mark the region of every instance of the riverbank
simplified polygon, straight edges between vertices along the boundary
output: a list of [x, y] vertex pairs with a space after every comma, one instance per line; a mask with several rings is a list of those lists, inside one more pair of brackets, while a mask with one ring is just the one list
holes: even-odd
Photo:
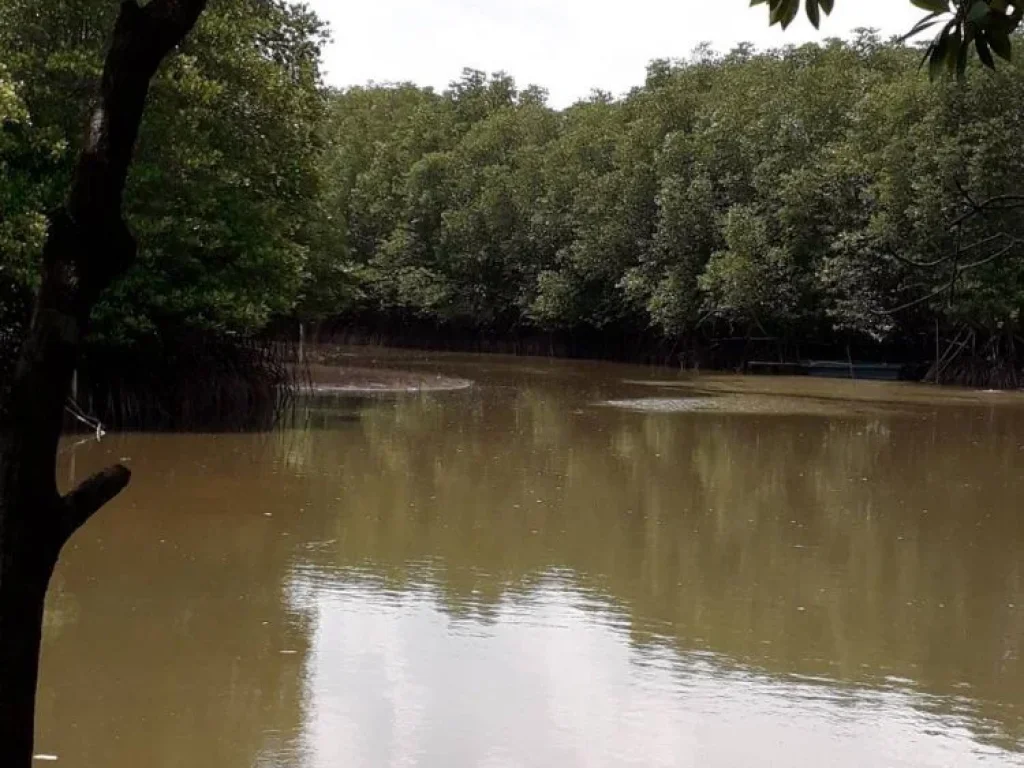
[[[974, 333], [961, 331], [954, 335], [879, 343], [869, 339], [842, 336], [816, 342], [788, 341], [771, 337], [689, 338], [672, 341], [645, 331], [614, 329], [543, 333], [533, 329], [517, 329], [502, 333], [463, 327], [440, 327], [428, 322], [393, 323], [338, 319], [302, 330], [309, 347], [324, 346], [454, 353], [494, 354], [572, 360], [596, 360], [640, 364], [694, 371], [782, 374], [797, 373], [830, 378], [879, 379], [914, 381], [984, 390], [1016, 390], [1024, 386], [1024, 371], [1016, 346], [1003, 339], [982, 343]], [[273, 329], [274, 337], [295, 345], [299, 335], [293, 325], [282, 324]]]
[[[494, 354], [574, 360], [599, 360], [700, 370], [743, 372], [752, 361], [778, 361], [783, 365], [804, 360], [854, 360], [905, 367], [923, 377], [935, 353], [935, 339], [878, 343], [863, 337], [839, 335], [814, 341], [762, 337], [695, 335], [671, 339], [646, 329], [627, 326], [611, 326], [601, 329], [585, 328], [546, 332], [526, 325], [499, 331], [458, 324], [439, 324], [423, 320], [357, 316], [342, 317], [316, 324], [307, 324], [300, 334], [310, 346], [359, 347], [425, 351]], [[278, 323], [270, 330], [273, 337], [293, 344], [299, 342], [300, 332], [295, 323]]]

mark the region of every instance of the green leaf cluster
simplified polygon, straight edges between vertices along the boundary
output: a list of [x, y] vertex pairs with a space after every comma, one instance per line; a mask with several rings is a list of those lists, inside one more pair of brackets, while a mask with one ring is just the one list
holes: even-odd
[[[923, 61], [933, 79], [947, 73], [964, 77], [970, 56], [975, 53], [983, 65], [991, 69], [995, 69], [995, 56], [1010, 62], [1012, 55], [1012, 35], [1024, 16], [1024, 3], [1007, 0], [910, 0], [911, 4], [927, 13], [905, 37], [909, 39], [936, 28], [940, 31], [926, 49]], [[787, 28], [799, 14], [801, 0], [751, 0], [751, 6], [765, 5], [769, 6], [769, 22]], [[835, 0], [805, 0], [804, 7], [808, 18], [815, 28], [819, 27], [823, 15], [831, 14]]]
[[[800, 0], [751, 0], [751, 6], [764, 5], [769, 5], [770, 21], [771, 25], [780, 24], [785, 30], [798, 15], [801, 4]], [[828, 15], [832, 12], [834, 5], [834, 0], [805, 0], [804, 7], [809, 21], [817, 28], [821, 22], [822, 15]]]
[[[273, 316], [293, 311], [307, 274], [310, 246], [317, 228], [320, 193], [320, 130], [325, 103], [320, 73], [320, 57], [327, 30], [306, 7], [281, 0], [214, 0], [181, 50], [165, 64], [153, 82], [124, 202], [130, 226], [140, 242], [139, 259], [128, 275], [106, 294], [95, 313], [95, 335], [108, 341], [133, 342], [184, 327], [209, 329], [222, 333], [243, 333], [262, 328]], [[21, 156], [17, 178], [6, 168], [0, 182], [0, 247], [8, 242], [0, 269], [37, 264], [46, 211], [60, 204], [82, 136], [118, 4], [105, 0], [4, 0], [0, 18], [0, 61], [6, 62], [6, 76], [0, 72], [0, 104], [7, 105], [11, 84], [17, 84], [19, 125], [4, 127], [10, 142], [0, 144], [0, 156]], [[5, 231], [19, 221], [18, 231], [8, 236]]]

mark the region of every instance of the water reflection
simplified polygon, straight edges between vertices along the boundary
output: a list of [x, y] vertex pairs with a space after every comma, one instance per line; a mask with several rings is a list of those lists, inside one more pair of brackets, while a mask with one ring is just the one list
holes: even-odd
[[494, 765], [721, 766], [770, 764], [855, 766], [872, 765], [979, 765], [1008, 759], [1001, 749], [974, 741], [977, 723], [974, 712], [929, 711], [928, 699], [894, 686], [867, 688], [837, 686], [834, 682], [773, 676], [738, 666], [714, 654], [634, 646], [617, 613], [603, 611], [560, 579], [543, 579], [527, 598], [503, 601], [487, 623], [453, 620], [439, 596], [421, 588], [382, 601], [380, 583], [354, 576], [346, 587], [324, 593], [315, 587], [320, 612], [315, 647], [317, 707], [305, 734], [316, 765]]
[[[646, 413], [594, 405], [649, 398], [652, 388], [680, 387], [640, 371], [611, 367], [526, 365], [490, 360], [429, 365], [478, 381], [473, 389], [445, 394], [313, 402], [290, 428], [267, 435], [126, 435], [74, 454], [79, 475], [113, 458], [129, 457], [137, 473], [131, 494], [82, 533], [58, 572], [49, 616], [40, 719], [40, 746], [69, 765], [327, 766], [346, 765], [1015, 765], [1024, 739], [1022, 528], [1017, 518], [1024, 417], [1015, 403], [942, 402], [904, 389], [877, 389], [867, 402], [821, 408], [822, 392], [739, 392], [747, 406]], [[704, 381], [698, 397], [722, 396]]]

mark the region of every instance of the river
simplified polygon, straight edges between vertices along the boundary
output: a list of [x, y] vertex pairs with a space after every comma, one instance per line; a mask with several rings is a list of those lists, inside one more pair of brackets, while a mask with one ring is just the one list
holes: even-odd
[[687, 766], [702, 767], [1024, 766], [1024, 399], [1016, 396], [865, 382], [682, 376], [662, 369], [511, 358], [382, 353], [352, 362], [473, 383], [468, 387], [399, 393], [334, 391], [305, 402], [289, 424], [267, 434], [112, 434], [98, 444], [65, 442], [59, 472], [65, 486], [112, 461], [126, 460], [136, 473], [130, 489], [72, 540], [55, 574], [47, 608], [36, 751], [67, 768], [226, 768]]

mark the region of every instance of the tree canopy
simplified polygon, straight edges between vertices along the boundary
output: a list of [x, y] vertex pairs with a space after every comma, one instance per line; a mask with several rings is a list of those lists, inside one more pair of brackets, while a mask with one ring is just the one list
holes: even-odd
[[[553, 109], [540, 86], [521, 87], [510, 74], [467, 70], [444, 91], [402, 83], [328, 90], [321, 82], [320, 57], [327, 30], [307, 8], [280, 0], [220, 0], [209, 9], [179, 55], [158, 73], [127, 191], [126, 212], [142, 247], [136, 265], [98, 306], [95, 339], [129, 345], [184, 327], [233, 334], [256, 332], [275, 319], [363, 318], [490, 331], [639, 332], [670, 342], [756, 336], [796, 343], [848, 340], [920, 345], [923, 335], [969, 327], [985, 338], [1012, 338], [1021, 325], [1020, 226], [1014, 213], [1024, 161], [1017, 140], [1023, 113], [1024, 71], [1013, 61], [990, 73], [972, 56], [963, 62], [963, 78], [930, 81], [918, 70], [925, 48], [862, 31], [851, 40], [759, 51], [745, 44], [723, 54], [703, 45], [685, 59], [652, 61], [645, 81], [621, 98], [597, 91], [566, 109]], [[47, 211], [61, 200], [115, 8], [102, 0], [3, 3], [0, 30], [0, 333], [11, 326], [33, 282]], [[790, 20], [793, 6], [769, 3], [778, 24]], [[992, 2], [985, 7], [1013, 19], [1017, 6]]]
[[[277, 0], [222, 0], [212, 4], [179, 54], [162, 69], [153, 83], [126, 196], [127, 215], [142, 247], [137, 262], [128, 275], [111, 289], [96, 312], [96, 334], [111, 340], [130, 341], [153, 333], [162, 324], [187, 325], [234, 332], [257, 330], [273, 316], [291, 310], [305, 274], [314, 209], [319, 196], [318, 132], [324, 104], [319, 67], [321, 47], [327, 38], [324, 25], [305, 7]], [[118, 8], [106, 0], [65, 0], [59, 3], [7, 0], [0, 12], [0, 109], [10, 114], [0, 138], [0, 162], [5, 174], [0, 185], [0, 241], [5, 273], [19, 282], [34, 278], [44, 212], [60, 202], [82, 141], [82, 128]]]
[[704, 47], [685, 60], [653, 62], [645, 83], [618, 101], [599, 92], [561, 112], [545, 105], [541, 88], [519, 89], [508, 75], [469, 71], [442, 94], [405, 84], [352, 89], [331, 94], [326, 124], [325, 204], [337, 226], [331, 261], [349, 298], [345, 306], [491, 329], [649, 328], [665, 337], [755, 335], [811, 341], [847, 334], [874, 340], [913, 340], [937, 321], [950, 328], [966, 322], [991, 333], [1018, 326], [1021, 297], [1020, 226], [1003, 204], [1019, 192], [1023, 158], [1017, 141], [1024, 88], [1024, 70], [1012, 63], [993, 74], [969, 65], [964, 82], [929, 82], [917, 72], [921, 50], [863, 32], [853, 40], [759, 52], [746, 45], [722, 55]]

